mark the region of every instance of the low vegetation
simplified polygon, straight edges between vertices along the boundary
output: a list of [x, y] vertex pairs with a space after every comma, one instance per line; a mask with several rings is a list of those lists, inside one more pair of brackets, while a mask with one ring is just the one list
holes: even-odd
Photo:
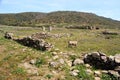
[[[50, 51], [45, 51], [37, 50], [37, 49], [22, 45], [13, 40], [11, 40], [4, 38], [4, 33], [0, 32], [0, 80], [37, 80], [41, 79], [46, 80], [94, 80], [94, 74], [89, 75], [89, 74], [86, 73], [86, 67], [84, 64], [80, 65], [75, 65], [74, 67], [70, 67], [68, 63], [69, 63], [70, 60], [74, 61], [75, 59], [80, 57], [86, 53], [97, 51], [100, 51], [105, 53], [108, 55], [112, 55], [119, 54], [120, 52], [120, 30], [118, 29], [107, 29], [93, 30], [73, 29], [59, 28], [55, 28], [49, 33], [56, 34], [60, 34], [64, 32], [64, 33], [71, 34], [71, 36], [64, 37], [58, 38], [49, 38], [43, 39], [46, 41], [54, 45], [54, 48]], [[5, 26], [1, 25], [0, 28], [0, 30], [2, 30], [5, 32], [11, 32], [14, 34], [14, 38], [22, 38], [26, 36], [30, 36], [34, 33], [39, 32], [43, 32], [41, 28], [23, 27], [19, 27]], [[99, 77], [101, 77], [101, 80], [116, 80], [116, 77], [110, 77], [112, 76], [105, 74], [103, 74]], [[103, 32], [104, 30], [117, 33], [117, 35], [104, 35]], [[77, 45], [73, 47], [69, 47], [68, 44], [69, 41], [77, 41]], [[77, 76], [72, 76], [70, 73], [71, 70], [75, 70], [76, 68], [78, 71], [78, 72]], [[31, 60], [36, 60], [36, 62], [26, 66], [26, 63], [29, 64]], [[50, 62], [57, 63], [55, 62], [60, 62], [60, 64], [51, 64], [51, 66], [49, 66], [50, 64]], [[97, 69], [93, 68], [92, 67], [92, 71], [94, 71]], [[64, 62], [63, 60], [67, 60], [66, 59], [68, 60]], [[22, 67], [20, 66], [18, 65], [22, 65]], [[62, 54], [63, 52], [64, 54], [64, 55]], [[108, 37], [110, 38], [105, 38]]]

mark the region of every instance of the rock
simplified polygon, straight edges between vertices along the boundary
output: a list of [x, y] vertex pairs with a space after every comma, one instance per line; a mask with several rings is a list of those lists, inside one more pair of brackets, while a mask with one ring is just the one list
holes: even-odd
[[36, 60], [32, 59], [34, 60], [30, 60], [30, 64], [34, 65], [36, 62]]
[[95, 77], [94, 80], [101, 80], [100, 77]]
[[13, 39], [13, 35], [15, 34], [8, 32], [6, 32], [4, 36], [5, 38], [9, 39]]
[[84, 61], [80, 59], [75, 59], [73, 63], [73, 65], [85, 64], [84, 63]]
[[113, 57], [115, 58], [115, 62], [118, 64], [120, 64], [120, 54], [117, 54]]
[[100, 77], [101, 76], [101, 72], [99, 71], [94, 71], [94, 75], [97, 77]]
[[98, 58], [99, 60], [100, 56], [99, 52], [94, 52], [90, 54], [92, 55], [91, 56], [94, 58]]
[[54, 61], [55, 60], [59, 58], [59, 56], [57, 55], [55, 56], [53, 56]]
[[64, 64], [65, 63], [64, 59], [60, 58], [62, 59], [59, 59], [60, 64]]
[[106, 70], [102, 70], [101, 73], [104, 74], [108, 74], [108, 71]]
[[79, 72], [79, 70], [74, 70], [69, 73], [73, 76], [77, 76]]
[[50, 62], [49, 65], [54, 68], [58, 67], [58, 63], [56, 62]]
[[57, 52], [52, 52], [53, 57], [54, 56], [58, 54]]
[[85, 64], [86, 69], [87, 68], [91, 68], [91, 67], [89, 64]]
[[120, 77], [119, 73], [118, 72], [113, 70], [109, 70], [108, 73], [108, 74], [118, 77]]
[[90, 69], [86, 69], [85, 72], [89, 75], [93, 74], [92, 70]]
[[70, 68], [72, 65], [72, 61], [70, 60], [65, 62], [67, 63], [67, 64]]

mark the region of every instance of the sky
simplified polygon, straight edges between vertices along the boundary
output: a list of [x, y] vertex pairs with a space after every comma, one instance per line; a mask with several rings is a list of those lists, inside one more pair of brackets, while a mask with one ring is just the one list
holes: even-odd
[[0, 13], [11, 13], [28, 12], [45, 12], [62, 11], [74, 11], [85, 12], [94, 13], [100, 16], [103, 16], [109, 18], [115, 19], [120, 21], [120, 0], [0, 0]]

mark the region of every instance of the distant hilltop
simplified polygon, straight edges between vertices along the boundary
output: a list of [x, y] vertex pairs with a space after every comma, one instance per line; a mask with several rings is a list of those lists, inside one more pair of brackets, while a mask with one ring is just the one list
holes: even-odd
[[40, 26], [44, 24], [45, 26], [45, 24], [50, 25], [62, 24], [65, 25], [84, 25], [97, 26], [109, 28], [120, 28], [120, 21], [115, 20], [108, 18], [107, 18], [100, 16], [97, 15], [92, 13], [79, 12], [73, 11], [57, 11], [55, 12], [46, 13], [36, 12], [30, 12], [18, 13], [14, 14], [16, 13], [4, 14], [0, 14], [0, 24], [14, 26]]

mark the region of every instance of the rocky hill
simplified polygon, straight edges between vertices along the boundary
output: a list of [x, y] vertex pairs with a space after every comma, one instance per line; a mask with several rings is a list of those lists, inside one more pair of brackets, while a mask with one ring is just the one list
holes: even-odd
[[8, 25], [17, 26], [39, 26], [39, 24], [60, 24], [58, 23], [73, 25], [73, 24], [82, 25], [86, 25], [99, 26], [111, 28], [120, 28], [120, 21], [115, 20], [108, 18], [104, 18], [106, 17], [99, 16], [95, 14], [91, 13], [78, 12], [72, 11], [58, 11], [56, 12], [47, 13], [35, 12], [27, 12], [23, 13], [9, 14], [0, 14], [0, 24]]

